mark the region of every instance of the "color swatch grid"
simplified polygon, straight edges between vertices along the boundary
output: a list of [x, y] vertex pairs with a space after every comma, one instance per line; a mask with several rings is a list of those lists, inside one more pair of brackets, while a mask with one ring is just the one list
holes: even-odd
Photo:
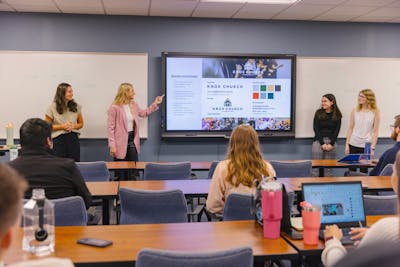
[[262, 84], [264, 85], [253, 85], [253, 94], [252, 98], [255, 99], [274, 99], [275, 96], [274, 93], [279, 92], [281, 92], [281, 85], [268, 85]]

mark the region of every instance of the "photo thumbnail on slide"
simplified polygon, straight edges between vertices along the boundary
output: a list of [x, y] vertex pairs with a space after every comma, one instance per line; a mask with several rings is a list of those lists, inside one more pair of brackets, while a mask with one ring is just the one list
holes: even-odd
[[[260, 79], [267, 78], [271, 79], [276, 78], [290, 78], [290, 60], [283, 59], [263, 58], [232, 59], [212, 58], [206, 58], [202, 60], [203, 78], [248, 78], [253, 79], [257, 78]], [[285, 67], [285, 62], [287, 66]]]

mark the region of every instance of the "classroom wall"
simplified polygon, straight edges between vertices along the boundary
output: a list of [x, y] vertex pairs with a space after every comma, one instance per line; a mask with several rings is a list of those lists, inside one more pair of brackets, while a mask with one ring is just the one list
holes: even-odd
[[[85, 52], [119, 52], [140, 53], [145, 52], [149, 53], [148, 102], [151, 103], [155, 97], [161, 93], [161, 64], [160, 55], [162, 51], [192, 52], [271, 53], [292, 53], [302, 56], [337, 57], [400, 57], [400, 24], [374, 23], [346, 23], [324, 22], [210, 19], [113, 16], [56, 14], [25, 13], [19, 14], [0, 12], [0, 50], [76, 51]], [[149, 118], [149, 136], [147, 140], [142, 140], [142, 151], [140, 157], [141, 161], [205, 161], [223, 159], [226, 151], [227, 140], [196, 140], [164, 141], [160, 140], [160, 112]], [[261, 141], [266, 159], [299, 159], [310, 158], [311, 138], [306, 139]], [[85, 139], [81, 141], [82, 160], [109, 160], [106, 139]], [[377, 155], [392, 145], [390, 139], [380, 139], [377, 149]], [[343, 151], [343, 138], [339, 142], [339, 156]], [[1, 88], [0, 82], [1, 95], [8, 88]], [[43, 99], [43, 106], [49, 104]], [[320, 103], [315, 103], [317, 109]]]

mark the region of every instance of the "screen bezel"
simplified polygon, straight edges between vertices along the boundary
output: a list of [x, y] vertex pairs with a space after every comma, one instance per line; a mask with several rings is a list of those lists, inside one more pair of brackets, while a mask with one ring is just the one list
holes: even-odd
[[161, 123], [161, 138], [195, 138], [199, 137], [212, 138], [228, 138], [233, 130], [225, 131], [222, 130], [218, 131], [184, 130], [167, 130], [167, 112], [166, 108], [168, 99], [167, 94], [166, 82], [167, 68], [166, 70], [167, 62], [167, 58], [177, 57], [180, 58], [188, 57], [207, 58], [241, 58], [245, 59], [250, 58], [260, 58], [283, 59], [287, 59], [291, 60], [291, 110], [290, 114], [291, 126], [291, 130], [255, 130], [260, 138], [283, 138], [287, 139], [295, 137], [295, 127], [296, 123], [295, 112], [296, 105], [295, 101], [296, 97], [296, 54], [235, 54], [213, 53], [198, 53], [176, 52], [162, 52], [161, 56], [162, 66], [162, 92], [165, 96], [162, 108]]

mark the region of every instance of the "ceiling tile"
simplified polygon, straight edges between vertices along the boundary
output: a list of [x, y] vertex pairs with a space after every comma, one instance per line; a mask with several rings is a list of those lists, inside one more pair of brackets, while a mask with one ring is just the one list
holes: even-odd
[[192, 15], [194, 17], [211, 17], [226, 18], [230, 18], [245, 4], [239, 3], [225, 3], [205, 2], [201, 2], [195, 9]]
[[397, 0], [388, 5], [388, 7], [400, 7], [400, 0]]
[[288, 5], [276, 5], [256, 4], [247, 4], [241, 8], [234, 16], [234, 18], [263, 19], [270, 19], [274, 16], [286, 9], [288, 8]]
[[144, 16], [148, 15], [148, 12], [150, 1], [151, 0], [103, 0], [103, 3], [105, 8], [106, 14], [113, 15], [137, 15]]
[[395, 18], [399, 16], [400, 16], [400, 6], [399, 8], [395, 8], [383, 7], [384, 8], [379, 8], [367, 14], [366, 16], [386, 17]]
[[92, 14], [104, 14], [104, 11], [103, 6], [101, 0], [54, 0], [54, 1], [59, 8], [60, 8], [63, 13], [73, 13]]
[[306, 4], [321, 4], [334, 5], [338, 5], [343, 3], [347, 1], [348, 0], [301, 0], [301, 3]]
[[377, 8], [373, 7], [369, 7], [349, 6], [338, 6], [334, 8], [319, 16], [316, 17], [312, 20], [320, 20], [341, 21], [347, 21], [360, 16], [366, 14], [375, 9]]
[[330, 5], [321, 5], [301, 4], [291, 5], [290, 7], [279, 14], [273, 17], [273, 19], [284, 19], [305, 20], [310, 20], [315, 17], [319, 16], [331, 9], [335, 7], [336, 6]]
[[344, 5], [357, 6], [371, 6], [378, 7], [387, 5], [392, 3], [395, 0], [350, 0], [346, 2], [345, 1]]
[[61, 12], [59, 10], [52, 0], [40, 0], [34, 1], [14, 0], [7, 0], [6, 2], [13, 8], [19, 12], [42, 12], [57, 13]]
[[198, 3], [197, 1], [183, 0], [153, 0], [151, 1], [150, 10], [150, 16], [170, 16], [187, 17], [191, 16], [192, 13], [194, 9]]
[[4, 3], [0, 3], [0, 11], [16, 11], [9, 5]]

